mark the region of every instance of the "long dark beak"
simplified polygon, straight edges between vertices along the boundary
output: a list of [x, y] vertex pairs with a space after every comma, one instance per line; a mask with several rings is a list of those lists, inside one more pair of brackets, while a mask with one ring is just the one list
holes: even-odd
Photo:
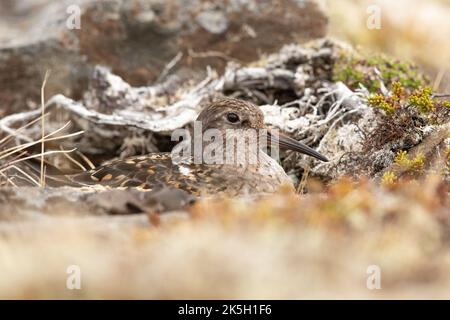
[[294, 151], [302, 153], [313, 157], [325, 162], [329, 161], [327, 158], [308, 146], [285, 135], [268, 130], [268, 137], [269, 143], [277, 143], [281, 149], [285, 149]]

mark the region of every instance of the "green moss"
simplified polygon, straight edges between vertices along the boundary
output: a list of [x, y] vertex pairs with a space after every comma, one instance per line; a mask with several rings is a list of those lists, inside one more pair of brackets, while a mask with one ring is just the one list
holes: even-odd
[[432, 113], [438, 109], [448, 107], [449, 102], [443, 102], [433, 97], [433, 93], [431, 88], [427, 87], [415, 89], [412, 93], [408, 93], [407, 89], [399, 82], [394, 82], [391, 86], [391, 95], [385, 96], [380, 93], [371, 94], [368, 99], [368, 103], [370, 106], [379, 108], [385, 111], [389, 115], [393, 115], [395, 111], [410, 106], [414, 107], [417, 111], [419, 113], [423, 115], [432, 115]]
[[377, 107], [385, 111], [387, 115], [391, 115], [393, 114], [395, 110], [392, 104], [387, 101], [386, 97], [385, 97], [381, 94], [374, 94], [370, 96], [368, 100], [368, 104], [372, 107]]
[[401, 108], [402, 103], [405, 99], [406, 95], [406, 89], [398, 82], [394, 82], [391, 86], [391, 96], [385, 96], [379, 93], [373, 94], [369, 96], [368, 100], [368, 104], [373, 107], [377, 107], [385, 111], [387, 115], [392, 115], [396, 110]]
[[407, 166], [409, 165], [409, 161], [408, 156], [406, 151], [399, 151], [396, 155], [394, 162], [399, 165], [402, 166]]
[[385, 186], [390, 186], [394, 184], [397, 180], [396, 174], [391, 171], [388, 171], [384, 173], [381, 179], [381, 184]]
[[340, 80], [352, 89], [357, 89], [361, 83], [371, 92], [375, 92], [380, 89], [379, 76], [376, 71], [377, 69], [385, 85], [389, 90], [394, 82], [400, 83], [406, 90], [410, 92], [427, 84], [427, 80], [418, 70], [416, 66], [408, 62], [404, 62], [392, 59], [384, 55], [369, 55], [365, 57], [358, 54], [341, 53], [340, 57], [336, 61], [333, 70], [332, 80], [336, 82]]
[[414, 157], [413, 159], [409, 159], [408, 155], [406, 151], [401, 151], [397, 153], [397, 154], [394, 161], [396, 164], [404, 168], [409, 171], [418, 171], [422, 170], [424, 166], [425, 158], [423, 154], [419, 154]]
[[333, 68], [332, 80], [335, 82], [339, 82], [340, 81], [344, 83], [351, 88], [354, 89], [358, 88], [359, 83], [366, 84], [365, 78], [365, 74], [360, 69], [356, 67], [361, 61], [353, 57], [347, 57], [343, 55], [339, 58], [338, 58]]
[[433, 101], [432, 96], [432, 90], [430, 87], [426, 87], [415, 91], [408, 99], [408, 103], [412, 106], [416, 107], [419, 112], [423, 114], [426, 114], [431, 112], [435, 110], [436, 108], [437, 101]]

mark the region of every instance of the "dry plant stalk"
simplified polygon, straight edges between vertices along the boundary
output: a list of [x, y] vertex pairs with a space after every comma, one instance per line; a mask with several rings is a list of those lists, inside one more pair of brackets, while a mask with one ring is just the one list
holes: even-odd
[[[4, 160], [6, 162], [0, 165], [0, 175], [3, 177], [7, 176], [5, 172], [11, 169], [14, 169], [28, 179], [32, 185], [43, 186], [42, 182], [37, 179], [33, 179], [30, 175], [15, 165], [24, 161], [41, 157], [41, 166], [42, 164], [42, 158], [47, 155], [56, 154], [64, 154], [73, 152], [76, 148], [69, 150], [53, 150], [37, 154], [35, 154], [24, 157], [27, 153], [26, 149], [34, 145], [40, 144], [42, 145], [43, 141], [55, 141], [76, 136], [82, 134], [84, 131], [79, 131], [72, 133], [54, 137], [58, 133], [62, 131], [69, 126], [71, 122], [69, 121], [58, 129], [42, 137], [41, 139], [21, 144], [5, 149], [0, 152], [0, 161]], [[9, 133], [7, 136], [0, 141], [0, 145], [5, 143], [14, 137], [18, 138], [16, 134], [21, 130], [42, 119], [43, 117], [41, 116], [21, 127], [14, 132]], [[7, 181], [7, 182], [14, 186], [16, 186], [8, 176]], [[45, 174], [45, 167], [42, 171], [42, 166], [40, 173]], [[13, 157], [12, 159], [8, 159], [9, 157]], [[45, 113], [44, 117], [47, 116]]]
[[305, 190], [307, 184], [308, 178], [310, 171], [310, 166], [308, 165], [306, 165], [304, 169], [304, 173], [303, 174], [300, 182], [297, 188], [296, 193], [299, 194], [303, 194]]
[[78, 161], [72, 157], [68, 154], [63, 151], [67, 151], [61, 146], [60, 146], [60, 150], [64, 152], [63, 155], [66, 158], [71, 162], [81, 169], [81, 170], [86, 171], [88, 170]]
[[78, 156], [82, 158], [82, 160], [91, 168], [89, 169], [94, 169], [95, 167], [95, 166], [91, 160], [81, 152], [77, 150], [75, 151]]
[[40, 173], [41, 171], [40, 179], [40, 183], [41, 187], [45, 187], [45, 172], [44, 164], [45, 142], [45, 138], [44, 140], [45, 132], [45, 116], [44, 118], [45, 112], [45, 86], [48, 78], [50, 74], [50, 70], [47, 70], [45, 74], [44, 80], [41, 89], [41, 143], [41, 164]]

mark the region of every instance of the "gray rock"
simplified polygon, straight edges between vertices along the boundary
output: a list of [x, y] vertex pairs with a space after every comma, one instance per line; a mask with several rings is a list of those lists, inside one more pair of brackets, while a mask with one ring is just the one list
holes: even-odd
[[217, 11], [204, 11], [199, 14], [196, 19], [200, 26], [201, 26], [209, 32], [213, 34], [222, 34], [227, 30], [228, 26], [228, 22], [227, 18], [223, 12]]

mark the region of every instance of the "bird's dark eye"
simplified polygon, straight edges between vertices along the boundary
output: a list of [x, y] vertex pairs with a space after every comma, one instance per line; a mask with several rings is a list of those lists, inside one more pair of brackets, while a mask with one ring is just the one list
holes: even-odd
[[231, 123], [237, 123], [239, 120], [239, 116], [235, 113], [228, 113], [227, 116], [227, 120]]

